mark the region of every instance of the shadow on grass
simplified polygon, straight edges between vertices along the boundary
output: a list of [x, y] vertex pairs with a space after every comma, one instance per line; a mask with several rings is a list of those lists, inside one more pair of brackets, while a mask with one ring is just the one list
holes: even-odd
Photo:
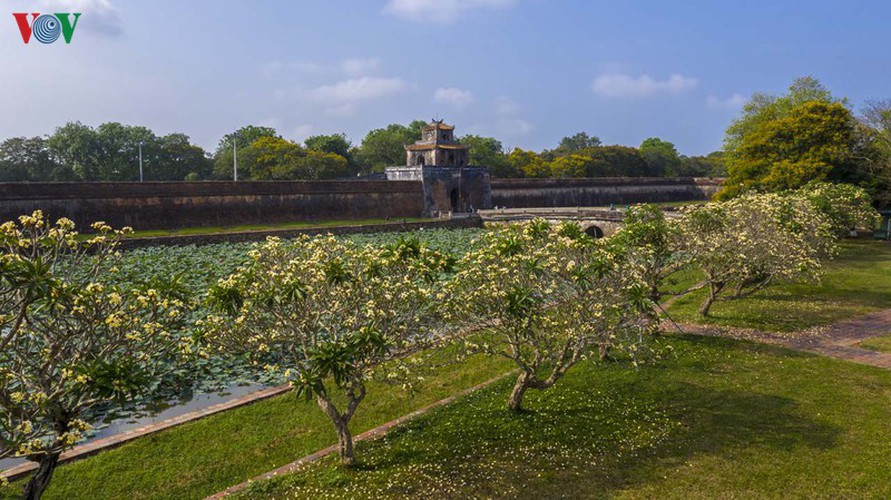
[[[769, 455], [778, 450], [825, 450], [836, 446], [841, 429], [801, 414], [794, 399], [737, 389], [712, 387], [699, 382], [680, 380], [661, 368], [649, 369], [630, 375], [626, 369], [584, 368], [553, 389], [528, 395], [527, 411], [515, 415], [504, 408], [512, 381], [506, 381], [394, 430], [382, 441], [359, 444], [360, 465], [347, 470], [327, 463], [263, 488], [264, 492], [293, 489], [298, 496], [314, 495], [459, 498], [464, 497], [606, 496], [634, 485], [645, 485], [663, 477], [666, 471], [702, 454], [727, 459], [746, 449]], [[685, 361], [683, 369], [701, 372], [699, 367]], [[721, 369], [711, 364], [709, 370]]]

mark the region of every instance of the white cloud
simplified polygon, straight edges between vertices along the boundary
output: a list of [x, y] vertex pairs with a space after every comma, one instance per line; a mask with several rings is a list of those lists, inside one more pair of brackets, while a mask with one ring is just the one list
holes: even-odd
[[509, 98], [502, 96], [497, 99], [495, 105], [495, 110], [497, 114], [502, 115], [511, 115], [515, 114], [521, 110], [520, 106], [515, 102]]
[[742, 108], [746, 101], [746, 98], [740, 94], [736, 93], [725, 99], [721, 99], [713, 95], [709, 95], [707, 98], [707, 104], [709, 108], [716, 109], [730, 109], [734, 110]]
[[438, 88], [435, 93], [434, 98], [436, 102], [449, 104], [459, 109], [461, 109], [472, 103], [475, 100], [473, 94], [469, 91], [457, 88]]
[[275, 95], [278, 99], [306, 101], [322, 106], [328, 113], [338, 115], [346, 115], [353, 112], [357, 104], [364, 102], [372, 101], [401, 93], [408, 89], [409, 85], [403, 80], [399, 78], [383, 78], [365, 76], [310, 88], [293, 88], [276, 90]]
[[355, 76], [365, 75], [369, 73], [377, 71], [380, 65], [379, 59], [375, 58], [352, 58], [341, 61], [340, 68], [346, 75]]
[[385, 7], [385, 12], [411, 21], [435, 23], [449, 23], [453, 22], [466, 12], [478, 9], [502, 9], [514, 6], [519, 0], [390, 0]]
[[667, 80], [657, 80], [647, 75], [642, 75], [638, 77], [633, 77], [629, 75], [616, 73], [603, 75], [596, 78], [591, 86], [592, 90], [600, 96], [614, 98], [628, 98], [649, 97], [660, 93], [677, 94], [696, 88], [699, 82], [696, 78], [688, 77], [673, 73]]
[[293, 132], [295, 137], [300, 141], [304, 140], [313, 134], [315, 130], [314, 126], [310, 124], [304, 124], [296, 127]]
[[262, 75], [267, 78], [272, 78], [276, 76], [282, 72], [285, 68], [285, 63], [278, 61], [270, 61], [262, 65], [260, 70]]
[[346, 80], [334, 84], [320, 86], [309, 90], [308, 94], [312, 100], [326, 102], [353, 102], [373, 100], [390, 95], [402, 92], [407, 88], [407, 84], [400, 78], [364, 77]]
[[516, 118], [508, 118], [498, 120], [496, 127], [497, 136], [501, 136], [514, 138], [530, 134], [535, 128], [532, 124], [524, 120]]
[[108, 0], [40, 0], [36, 5], [36, 12], [59, 12], [82, 13], [77, 25], [77, 29], [104, 35], [115, 36], [123, 34], [123, 27], [118, 9]]
[[338, 63], [328, 64], [323, 64], [311, 61], [290, 62], [275, 60], [261, 64], [260, 71], [265, 78], [272, 78], [287, 74], [315, 75], [334, 74], [343, 74], [350, 77], [357, 77], [376, 72], [380, 66], [380, 60], [376, 58], [348, 58]]
[[279, 118], [267, 118], [260, 121], [259, 124], [260, 126], [269, 127], [276, 129], [280, 129], [283, 125], [283, 121]]

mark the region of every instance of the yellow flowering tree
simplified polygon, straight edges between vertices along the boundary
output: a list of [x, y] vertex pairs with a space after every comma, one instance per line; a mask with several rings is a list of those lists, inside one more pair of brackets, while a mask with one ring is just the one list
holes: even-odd
[[821, 275], [823, 259], [832, 256], [836, 249], [832, 226], [827, 217], [802, 197], [773, 194], [746, 194], [725, 202], [712, 203], [687, 209], [679, 222], [679, 228], [684, 237], [679, 240], [678, 251], [690, 258], [694, 266], [703, 272], [704, 280], [695, 289], [706, 288], [709, 292], [698, 311], [706, 317], [715, 301], [744, 298], [775, 283], [814, 280]]
[[353, 440], [348, 424], [366, 395], [366, 383], [374, 377], [389, 381], [406, 381], [413, 357], [444, 339], [436, 327], [432, 304], [433, 284], [450, 260], [414, 241], [404, 241], [389, 247], [358, 246], [329, 236], [325, 237], [304, 237], [292, 242], [271, 239], [251, 251], [249, 264], [216, 285], [208, 295], [219, 313], [203, 321], [207, 341], [221, 351], [236, 355], [247, 354], [292, 384], [298, 395], [315, 399], [336, 429], [341, 461], [348, 465], [354, 462]]
[[622, 349], [635, 358], [654, 325], [649, 289], [632, 260], [615, 247], [587, 236], [574, 224], [552, 226], [540, 219], [524, 224], [505, 226], [485, 233], [476, 248], [458, 262], [456, 273], [445, 289], [446, 300], [442, 314], [450, 324], [468, 336], [467, 344], [472, 351], [505, 357], [513, 361], [521, 370], [508, 401], [509, 410], [520, 411], [527, 389], [548, 389], [560, 380], [568, 370], [581, 361], [604, 355], [612, 349]]
[[37, 462], [40, 466], [25, 487], [24, 498], [39, 499], [49, 483], [61, 453], [81, 440], [88, 429], [110, 407], [134, 400], [148, 393], [163, 362], [177, 355], [180, 339], [173, 332], [182, 319], [181, 302], [167, 299], [157, 290], [127, 290], [108, 284], [118, 254], [114, 249], [123, 231], [114, 231], [104, 223], [93, 224], [96, 235], [81, 242], [71, 220], [61, 219], [54, 225], [49, 225], [39, 211], [30, 216], [21, 217], [18, 224], [10, 222], [0, 226], [3, 266], [0, 272], [4, 293], [2, 316], [6, 324], [0, 355], [0, 457], [19, 456]]

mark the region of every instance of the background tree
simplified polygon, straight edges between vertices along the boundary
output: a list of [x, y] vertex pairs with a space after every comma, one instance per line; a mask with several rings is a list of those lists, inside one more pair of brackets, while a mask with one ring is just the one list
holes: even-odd
[[677, 174], [680, 177], [726, 177], [727, 173], [723, 151], [717, 151], [704, 156], [695, 156], [693, 157], [681, 156], [681, 160]]
[[812, 181], [834, 180], [843, 181], [849, 178], [853, 169], [854, 153], [857, 143], [855, 124], [852, 114], [840, 103], [829, 104], [819, 101], [808, 101], [791, 108], [785, 116], [762, 121], [738, 141], [728, 166], [729, 176], [720, 194], [725, 199], [749, 190], [762, 191], [776, 191], [798, 188]]
[[245, 155], [251, 159], [250, 168], [250, 178], [254, 180], [317, 180], [338, 178], [348, 176], [350, 172], [347, 160], [340, 155], [311, 150], [305, 150], [295, 143], [281, 138], [262, 137], [250, 145]]
[[138, 156], [139, 144], [143, 142], [143, 152], [144, 158], [151, 158], [152, 163], [156, 163], [159, 155], [159, 146], [157, 138], [153, 132], [147, 128], [136, 126], [129, 126], [114, 122], [100, 124], [95, 130], [98, 147], [98, 156], [97, 160], [98, 180], [109, 181], [134, 181], [139, 179], [139, 167]]
[[233, 179], [234, 172], [233, 145], [237, 143], [238, 155], [239, 176], [250, 173], [253, 152], [247, 150], [249, 146], [262, 137], [282, 138], [274, 128], [268, 127], [248, 125], [224, 136], [221, 140], [214, 154], [214, 165], [213, 178], [218, 179]]
[[886, 207], [891, 206], [891, 100], [868, 100], [861, 112], [861, 136], [864, 142], [862, 149], [862, 159], [861, 166], [865, 180], [861, 185], [867, 188], [875, 200], [882, 206]]
[[585, 177], [587, 172], [592, 168], [592, 158], [576, 154], [571, 154], [558, 157], [547, 164], [549, 170], [548, 177], [567, 178], [578, 178]]
[[513, 361], [521, 371], [508, 401], [509, 410], [520, 411], [527, 389], [543, 390], [554, 386], [573, 366], [596, 353], [619, 347], [634, 355], [650, 326], [652, 305], [648, 299], [648, 290], [634, 269], [612, 248], [589, 238], [575, 223], [552, 227], [542, 219], [521, 225], [508, 225], [485, 233], [476, 248], [459, 261], [457, 272], [445, 289], [445, 296], [451, 298], [444, 307], [444, 317], [469, 335], [468, 346], [471, 350], [507, 358]]
[[587, 177], [614, 177], [618, 176], [639, 177], [648, 176], [650, 172], [646, 160], [636, 148], [616, 145], [612, 146], [604, 146], [584, 151], [592, 160]]
[[439, 332], [433, 330], [432, 286], [430, 280], [446, 260], [421, 245], [404, 242], [385, 249], [369, 246], [360, 247], [329, 237], [302, 238], [290, 244], [273, 239], [251, 252], [251, 263], [220, 283], [211, 292], [211, 300], [223, 314], [210, 317], [205, 324], [208, 340], [223, 351], [235, 354], [251, 353], [259, 361], [291, 383], [299, 396], [313, 397], [334, 426], [338, 436], [340, 457], [343, 463], [352, 465], [354, 458], [350, 421], [366, 395], [366, 383], [375, 376], [391, 381], [407, 372], [406, 359], [419, 354], [420, 349], [439, 343]]
[[373, 130], [366, 135], [358, 149], [357, 157], [364, 173], [381, 172], [387, 167], [405, 165], [406, 161], [405, 145], [413, 143], [421, 139], [421, 128], [427, 124], [422, 120], [415, 120], [407, 126], [396, 124], [389, 125], [385, 128]]
[[78, 122], [71, 122], [57, 129], [47, 140], [47, 145], [50, 149], [54, 157], [58, 159], [59, 163], [69, 168], [77, 179], [88, 181], [101, 180], [101, 168], [99, 164], [101, 153], [101, 147], [97, 133], [90, 127]]
[[602, 145], [600, 138], [595, 136], [590, 136], [585, 132], [578, 132], [576, 134], [562, 138], [557, 148], [553, 150], [543, 152], [542, 156], [548, 160], [552, 160], [558, 157], [579, 153], [585, 150], [598, 147]]
[[763, 93], [755, 93], [744, 106], [742, 116], [734, 121], [727, 129], [724, 142], [724, 150], [731, 161], [735, 159], [736, 151], [745, 137], [759, 129], [767, 122], [786, 117], [791, 113], [793, 109], [805, 103], [814, 101], [826, 104], [838, 104], [847, 105], [847, 101], [833, 96], [830, 91], [815, 78], [810, 76], [794, 79], [785, 95], [779, 96]]
[[353, 154], [354, 149], [350, 141], [347, 139], [345, 134], [341, 133], [340, 134], [322, 135], [317, 135], [309, 137], [304, 141], [305, 146], [307, 150], [316, 152], [327, 153], [340, 156], [345, 159], [350, 170], [346, 175], [352, 175], [360, 171], [359, 166]]
[[681, 158], [674, 144], [655, 137], [651, 137], [643, 141], [639, 148], [640, 153], [646, 161], [648, 168], [647, 174], [650, 176], [665, 177], [676, 177], [680, 176], [682, 163]]
[[122, 234], [101, 223], [94, 224], [97, 235], [81, 243], [71, 221], [63, 219], [50, 228], [40, 212], [20, 218], [20, 225], [10, 222], [0, 226], [0, 283], [3, 296], [19, 297], [12, 303], [0, 300], [0, 322], [13, 317], [12, 325], [3, 328], [3, 344], [0, 350], [0, 458], [19, 456], [37, 462], [39, 467], [24, 488], [24, 499], [39, 499], [50, 481], [61, 453], [82, 439], [84, 431], [101, 419], [104, 411], [148, 394], [157, 380], [157, 370], [162, 366], [169, 366], [180, 345], [180, 338], [171, 330], [179, 326], [184, 304], [154, 289], [126, 290], [108, 284], [116, 239]]
[[8, 139], [0, 145], [0, 182], [37, 181], [46, 181], [53, 180], [59, 166], [48, 147], [45, 139], [38, 137], [28, 138], [20, 137]]
[[508, 161], [511, 167], [512, 171], [519, 173], [523, 177], [548, 177], [550, 174], [550, 169], [546, 162], [535, 152], [523, 150], [519, 148], [515, 148], [508, 156]]
[[174, 181], [185, 180], [193, 181], [208, 179], [213, 175], [213, 162], [207, 155], [204, 149], [191, 143], [190, 139], [187, 135], [179, 133], [173, 133], [158, 139], [159, 152], [155, 163], [146, 163], [144, 167], [145, 179], [150, 180], [170, 180]]
[[[836, 98], [813, 76], [795, 79], [785, 95], [777, 96], [760, 93], [754, 95], [744, 107], [742, 116], [733, 122], [726, 131], [724, 145], [728, 180], [720, 196], [727, 198], [749, 189], [776, 190], [799, 187], [813, 180], [827, 179], [842, 182], [863, 180], [858, 170], [858, 147], [861, 140], [845, 99]], [[812, 126], [816, 126], [816, 130], [808, 130]]]
[[37, 181], [135, 181], [139, 179], [139, 149], [142, 144], [144, 180], [166, 181], [206, 179], [210, 176], [212, 166], [204, 150], [193, 144], [185, 134], [173, 133], [161, 138], [145, 127], [130, 126], [112, 122], [102, 124], [95, 129], [75, 121], [60, 127], [44, 143], [42, 148], [38, 137], [28, 141], [29, 152], [12, 155], [19, 163], [34, 172], [28, 180]]
[[470, 147], [470, 161], [471, 165], [487, 167], [494, 177], [517, 177], [519, 173], [515, 171], [504, 151], [502, 143], [495, 138], [472, 135], [465, 135], [459, 139], [459, 142]]

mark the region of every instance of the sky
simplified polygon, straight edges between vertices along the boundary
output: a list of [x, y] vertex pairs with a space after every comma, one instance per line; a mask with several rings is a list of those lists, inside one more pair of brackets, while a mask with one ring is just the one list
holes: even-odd
[[[814, 75], [837, 95], [848, 97], [855, 110], [867, 99], [891, 98], [891, 53], [888, 49], [887, 21], [891, 16], [891, 2], [800, 0], [690, 1], [632, 0], [4, 0], [0, 6], [0, 138], [48, 134], [69, 120], [94, 125], [109, 121], [148, 126], [158, 133], [184, 132], [198, 144], [213, 151], [222, 135], [248, 124], [273, 126], [286, 138], [299, 141], [310, 135], [344, 132], [357, 145], [369, 130], [412, 120], [440, 118], [457, 126], [456, 133], [498, 137], [506, 148], [544, 149], [554, 147], [562, 137], [584, 130], [610, 144], [637, 146], [648, 136], [674, 142], [682, 154], [699, 155], [720, 149], [724, 131], [754, 92], [782, 93], [796, 76]], [[23, 43], [15, 13], [82, 13], [70, 44]]]

